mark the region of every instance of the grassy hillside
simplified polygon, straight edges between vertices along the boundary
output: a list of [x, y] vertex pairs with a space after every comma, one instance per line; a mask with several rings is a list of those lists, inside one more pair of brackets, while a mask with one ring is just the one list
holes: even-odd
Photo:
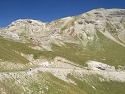
[[60, 56], [72, 61], [79, 64], [84, 65], [87, 60], [91, 60], [100, 61], [100, 62], [115, 66], [121, 65], [125, 65], [125, 57], [124, 59], [125, 53], [125, 47], [122, 46], [110, 39], [106, 37], [101, 33], [98, 31], [97, 30], [98, 41], [94, 41], [93, 43], [88, 43], [85, 48], [81, 45], [73, 44], [66, 43], [66, 45], [64, 46], [60, 46], [62, 47], [53, 44], [52, 47], [53, 51], [42, 51], [41, 54], [47, 58], [51, 59], [52, 58], [57, 57], [55, 56]]
[[8, 60], [12, 62], [18, 63], [22, 63], [25, 64], [29, 62], [26, 58], [23, 57], [19, 54], [16, 52], [27, 54], [33, 54], [34, 56], [34, 58], [38, 58], [38, 56], [40, 52], [41, 51], [30, 49], [32, 48], [28, 47], [34, 45], [29, 43], [24, 43], [16, 42], [11, 40], [7, 40], [0, 37], [0, 58], [3, 60]]
[[101, 33], [98, 31], [97, 30], [98, 41], [93, 41], [93, 43], [88, 43], [85, 47], [81, 45], [74, 44], [68, 43], [64, 43], [67, 45], [63, 46], [58, 46], [54, 44], [52, 44], [52, 50], [54, 51], [45, 51], [47, 50], [41, 51], [35, 50], [30, 48], [29, 46], [33, 46], [33, 44], [29, 43], [22, 43], [6, 40], [2, 38], [0, 38], [0, 53], [0, 58], [4, 60], [8, 60], [21, 63], [28, 63], [28, 60], [17, 53], [15, 51], [27, 54], [33, 54], [34, 56], [34, 58], [38, 58], [40, 56], [44, 56], [46, 58], [51, 59], [57, 56], [63, 57], [74, 62], [79, 64], [84, 65], [87, 60], [94, 60], [98, 61], [111, 65], [116, 66], [121, 65], [125, 65], [125, 57], [124, 59], [125, 53], [125, 47], [122, 46], [106, 37]]
[[76, 74], [77, 75], [72, 74], [68, 74], [66, 78], [72, 80], [75, 84], [65, 82], [57, 78], [53, 75], [47, 72], [41, 72], [39, 71], [38, 73], [31, 75], [26, 75], [22, 73], [21, 72], [20, 77], [17, 73], [17, 76], [12, 75], [10, 76], [4, 77], [4, 80], [0, 81], [0, 88], [2, 88], [2, 90], [0, 91], [2, 94], [2, 91], [7, 93], [8, 94], [22, 94], [20, 93], [29, 94], [116, 94], [120, 93], [121, 94], [125, 94], [124, 87], [125, 87], [125, 83], [123, 82], [108, 81], [104, 80], [105, 81], [100, 81], [100, 79], [104, 79], [104, 78], [98, 75], [89, 75], [85, 74], [80, 76]]
[[82, 77], [71, 75], [73, 74], [69, 74], [67, 77], [76, 83], [78, 87], [86, 92], [88, 93], [86, 94], [119, 94], [117, 93], [124, 94], [125, 92], [124, 90], [125, 84], [124, 82], [110, 81], [105, 81], [107, 80], [103, 81], [100, 81], [100, 79], [105, 79], [99, 75], [85, 75], [87, 74], [82, 75]]
[[21, 74], [21, 76], [14, 77], [14, 76], [9, 78], [5, 77], [3, 81], [0, 81], [1, 86], [0, 87], [1, 89], [2, 87], [2, 90], [8, 94], [22, 94], [20, 93], [29, 94], [89, 94], [87, 93], [83, 90], [74, 85], [67, 83], [57, 78], [51, 74], [49, 73], [44, 72], [40, 72], [38, 73], [33, 75], [29, 75]]

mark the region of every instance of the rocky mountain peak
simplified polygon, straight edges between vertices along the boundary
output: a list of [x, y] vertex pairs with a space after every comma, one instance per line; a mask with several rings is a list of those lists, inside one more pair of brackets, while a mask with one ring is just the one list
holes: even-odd
[[[4, 36], [9, 35], [6, 37], [11, 36], [8, 38], [12, 38], [12, 35], [15, 35], [19, 37], [17, 38], [21, 38], [25, 36], [29, 39], [29, 37], [35, 41], [39, 41], [43, 43], [42, 41], [46, 42], [51, 41], [51, 42], [57, 40], [72, 42], [76, 40], [76, 38], [85, 45], [89, 42], [93, 42], [94, 39], [98, 39], [97, 34], [96, 36], [96, 31], [98, 31], [100, 32], [109, 38], [121, 44], [121, 41], [124, 46], [125, 40], [125, 31], [124, 33], [125, 25], [125, 9], [110, 9], [98, 8], [100, 9], [95, 9], [88, 12], [84, 13], [80, 15], [69, 17], [58, 19], [48, 23], [44, 23], [40, 21], [36, 20], [28, 19], [20, 19], [11, 23], [11, 24], [4, 29], [2, 29], [1, 35]], [[5, 33], [6, 31], [6, 34], [2, 34]], [[34, 37], [35, 35], [35, 39]]]
[[21, 19], [17, 20], [11, 23], [9, 26], [22, 25], [36, 25], [34, 24], [38, 25], [41, 25], [43, 22], [37, 20], [29, 19]]

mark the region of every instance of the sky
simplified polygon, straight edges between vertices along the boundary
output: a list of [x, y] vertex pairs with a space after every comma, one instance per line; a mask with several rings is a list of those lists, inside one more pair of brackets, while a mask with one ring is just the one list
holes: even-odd
[[107, 8], [105, 9], [114, 8], [120, 8], [125, 9], [125, 0], [0, 0], [0, 27], [5, 27], [11, 23], [12, 22], [19, 19], [30, 19], [39, 20], [43, 22], [50, 22], [50, 21], [65, 17], [78, 15], [84, 13], [93, 9], [102, 8]]

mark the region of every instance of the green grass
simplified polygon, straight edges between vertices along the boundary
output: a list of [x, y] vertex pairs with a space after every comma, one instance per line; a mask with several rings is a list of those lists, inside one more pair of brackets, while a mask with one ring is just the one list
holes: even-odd
[[[120, 29], [120, 26], [118, 24], [114, 24], [114, 26], [108, 23], [106, 23], [106, 27], [110, 34], [118, 41], [124, 44], [123, 40], [122, 42], [121, 40], [118, 36], [120, 31], [117, 29]], [[123, 25], [124, 27], [124, 24]]]
[[115, 24], [116, 28], [119, 29], [120, 29], [119, 25], [117, 24]]
[[[113, 26], [107, 22], [106, 23], [106, 29], [110, 32], [114, 34], [118, 33], [118, 31], [113, 27], [115, 26]], [[121, 28], [116, 24], [115, 24], [116, 28]]]
[[67, 59], [72, 61], [81, 65], [85, 65], [85, 62], [89, 60], [93, 60], [97, 61], [111, 65], [116, 66], [121, 65], [125, 65], [125, 57], [124, 59], [125, 53], [125, 48], [122, 46], [113, 41], [106, 37], [98, 31], [97, 30], [97, 34], [99, 38], [98, 42], [97, 40], [93, 41], [93, 45], [92, 43], [89, 43], [85, 46], [74, 44], [65, 43], [67, 44], [64, 46], [60, 46], [62, 47], [52, 44], [52, 50], [54, 51], [42, 51], [41, 54], [46, 58], [51, 59], [57, 56], [63, 57]]
[[[11, 78], [4, 78], [4, 80], [0, 81], [0, 89], [1, 87], [4, 91], [5, 92], [7, 93], [5, 94], [20, 94], [21, 92], [19, 91], [22, 91], [22, 87], [21, 89], [20, 86], [19, 86], [14, 83], [15, 81], [15, 79]], [[1, 90], [0, 93], [2, 94]]]
[[[33, 54], [34, 56], [34, 58], [38, 58], [40, 55], [39, 56], [40, 51], [31, 49], [32, 48], [28, 47], [34, 45], [29, 43], [24, 43], [16, 42], [11, 40], [7, 40], [2, 38], [0, 38], [0, 57], [1, 59], [6, 61], [7, 60], [11, 61], [12, 62], [21, 63], [25, 64], [29, 62], [26, 58], [23, 57], [19, 54], [17, 52], [26, 54]], [[16, 52], [14, 51], [18, 51]]]
[[[125, 94], [124, 87], [125, 87], [125, 83], [124, 82], [112, 81], [100, 81], [99, 78], [103, 78], [101, 76], [97, 75], [89, 75], [85, 74], [84, 73], [83, 78], [87, 80], [82, 80], [78, 79], [81, 77], [76, 76], [79, 78], [77, 78], [73, 75], [72, 74], [68, 74], [67, 78], [68, 76], [68, 80], [69, 79], [73, 80], [77, 85], [80, 89], [82, 89], [89, 94], [119, 94], [117, 93], [121, 94]], [[94, 88], [92, 87], [93, 85], [94, 87]]]
[[81, 65], [85, 65], [85, 62], [89, 60], [93, 60], [97, 61], [111, 65], [116, 66], [121, 65], [125, 65], [125, 57], [124, 59], [125, 53], [125, 47], [122, 46], [113, 41], [106, 37], [101, 33], [97, 30], [97, 32], [96, 32], [99, 39], [97, 42], [95, 37], [95, 41], [94, 39], [93, 43], [89, 43], [85, 46], [79, 45], [77, 44], [65, 43], [67, 45], [63, 46], [58, 46], [54, 44], [52, 44], [52, 50], [54, 51], [40, 51], [29, 48], [29, 46], [34, 46], [33, 44], [29, 43], [22, 43], [6, 40], [2, 38], [0, 38], [0, 54], [0, 58], [3, 59], [12, 61], [22, 63], [24, 64], [30, 62], [25, 58], [23, 57], [19, 54], [15, 52], [15, 51], [27, 54], [33, 54], [34, 56], [34, 58], [39, 58], [37, 57], [42, 56], [48, 59], [51, 59], [57, 56], [63, 57], [69, 60], [79, 64]]
[[74, 23], [76, 19], [74, 16], [72, 20], [71, 18], [71, 20], [67, 22], [65, 26], [61, 28], [61, 31], [63, 31], [67, 29], [71, 26], [74, 26]]
[[[61, 80], [57, 78], [51, 74], [47, 72], [39, 72], [36, 74], [33, 75], [35, 76], [20, 74], [21, 75], [15, 78], [7, 78], [5, 77], [3, 81], [0, 81], [0, 88], [2, 88], [6, 90], [4, 91], [8, 94], [23, 94], [21, 93], [28, 94], [42, 94], [43, 91], [44, 93], [45, 94], [89, 94], [87, 93], [82, 89], [81, 89], [78, 87], [72, 84], [70, 84]], [[17, 83], [17, 79], [18, 80], [22, 81], [19, 83]]]
[[123, 22], [123, 26], [125, 30], [125, 24]]
[[[7, 94], [22, 94], [20, 93], [29, 94], [43, 94], [39, 92], [44, 92], [44, 94], [119, 94], [125, 94], [124, 87], [125, 87], [125, 83], [120, 82], [116, 81], [108, 81], [101, 76], [99, 75], [91, 75], [85, 74], [81, 75], [77, 74], [69, 74], [67, 75], [67, 79], [73, 80], [75, 84], [65, 82], [59, 79], [53, 75], [47, 72], [44, 72], [40, 71], [36, 74], [30, 75], [21, 74], [20, 72], [20, 75], [16, 76], [16, 73], [15, 76], [6, 76], [2, 77], [5, 79], [0, 81], [0, 88], [3, 88]], [[104, 81], [100, 81], [100, 78], [104, 79]], [[95, 89], [92, 87], [93, 85], [95, 88]], [[20, 81], [20, 83], [17, 82]]]
[[62, 47], [52, 44], [52, 50], [54, 51], [42, 51], [34, 50], [28, 47], [34, 44], [26, 43], [28, 44], [16, 42], [10, 41], [0, 38], [0, 54], [0, 58], [7, 60], [14, 60], [16, 62], [26, 63], [29, 61], [17, 53], [14, 51], [16, 51], [27, 54], [33, 54], [34, 56], [34, 58], [38, 58], [40, 56], [44, 56], [46, 58], [51, 59], [57, 56], [63, 57], [67, 59], [72, 61], [81, 65], [84, 65], [86, 61], [90, 60], [94, 60], [102, 62], [107, 64], [116, 66], [121, 65], [125, 65], [125, 57], [124, 59], [125, 53], [125, 48], [113, 41], [106, 37], [98, 31], [97, 30], [97, 35], [99, 38], [99, 40], [94, 42], [92, 43], [94, 44], [88, 43], [86, 47], [75, 44], [71, 44], [67, 43], [66, 44], [65, 46], [60, 46]]
[[63, 31], [67, 29], [67, 26], [65, 26], [60, 29]]
[[[20, 55], [18, 54], [14, 51], [16, 47], [16, 45], [13, 45], [13, 42], [9, 42], [9, 41], [0, 38], [0, 52], [1, 54], [0, 54], [0, 57], [2, 60], [10, 60], [12, 62], [14, 61], [14, 62], [17, 62], [20, 63], [21, 62], [21, 63], [27, 63], [29, 61]], [[14, 49], [12, 49], [15, 46], [15, 48]], [[13, 46], [13, 47], [12, 46]]]
[[45, 93], [48, 94], [60, 94], [58, 93], [63, 94], [88, 94], [83, 90], [81, 89], [76, 86], [65, 82], [61, 80], [49, 73], [47, 75], [49, 76], [46, 78], [49, 78], [45, 81], [50, 82], [49, 87], [50, 89]]
[[[44, 93], [45, 94], [119, 94], [125, 94], [124, 87], [125, 87], [125, 83], [120, 82], [116, 81], [111, 81], [103, 80], [105, 81], [100, 81], [100, 78], [105, 79], [102, 76], [98, 75], [89, 75], [85, 74], [78, 76], [80, 75], [69, 74], [67, 75], [67, 79], [72, 79], [70, 80], [74, 81], [75, 85], [74, 84], [65, 82], [59, 79], [53, 75], [47, 72], [43, 72], [39, 71], [36, 75], [35, 73], [34, 76], [22, 74], [18, 75], [20, 76], [14, 77], [4, 76], [4, 80], [1, 80], [0, 83], [0, 88], [3, 88], [7, 94], [22, 94], [20, 93], [29, 94], [42, 94], [43, 91]], [[16, 83], [19, 81], [20, 81], [20, 83]], [[91, 87], [94, 86], [95, 88]], [[85, 79], [87, 80], [84, 80]]]
[[97, 34], [100, 40], [99, 41], [99, 45], [101, 45], [101, 47], [100, 51], [97, 52], [97, 56], [105, 57], [107, 59], [103, 62], [106, 63], [107, 63], [107, 64], [116, 66], [119, 65], [125, 65], [124, 61], [125, 62], [124, 54], [125, 56], [125, 47], [122, 46], [115, 42], [104, 36], [104, 35], [97, 31]]
[[111, 26], [107, 21], [106, 23], [106, 28], [109, 29], [111, 28]]

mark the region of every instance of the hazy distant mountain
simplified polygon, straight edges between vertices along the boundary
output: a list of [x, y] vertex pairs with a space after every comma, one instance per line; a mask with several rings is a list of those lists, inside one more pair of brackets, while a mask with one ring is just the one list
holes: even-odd
[[105, 9], [101, 8], [99, 9], [95, 9], [91, 11], [75, 16], [58, 19], [51, 22], [45, 23], [37, 20], [27, 19], [20, 19], [11, 23], [10, 25], [4, 28], [0, 29], [0, 75], [0, 93], [11, 94], [22, 94], [20, 93], [29, 94], [60, 94], [58, 93], [65, 94], [119, 94], [117, 93], [123, 94], [125, 93], [124, 89], [125, 85], [125, 71], [124, 73], [125, 67], [125, 9]]

